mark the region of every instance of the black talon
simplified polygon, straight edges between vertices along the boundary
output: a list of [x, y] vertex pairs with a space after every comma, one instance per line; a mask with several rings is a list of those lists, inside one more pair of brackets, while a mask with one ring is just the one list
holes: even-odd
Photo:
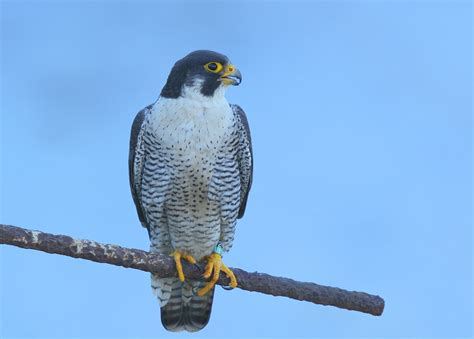
[[229, 291], [229, 290], [233, 290], [234, 288], [235, 287], [227, 286], [221, 286], [223, 289]]
[[205, 281], [207, 280], [203, 277], [204, 271], [205, 273], [205, 268], [203, 268], [200, 264], [196, 263], [192, 265], [198, 269], [200, 273], [200, 277], [199, 281]]

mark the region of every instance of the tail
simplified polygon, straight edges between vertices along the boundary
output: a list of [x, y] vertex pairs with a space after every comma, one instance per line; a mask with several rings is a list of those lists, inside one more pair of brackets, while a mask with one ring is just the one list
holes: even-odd
[[205, 286], [205, 282], [197, 281], [185, 281], [184, 283], [175, 278], [157, 278], [152, 273], [152, 286], [160, 303], [161, 309], [161, 320], [163, 325], [167, 330], [175, 332], [182, 331], [195, 332], [204, 328], [207, 324], [210, 318], [214, 293], [214, 289], [204, 296], [201, 297], [197, 295], [197, 291]]

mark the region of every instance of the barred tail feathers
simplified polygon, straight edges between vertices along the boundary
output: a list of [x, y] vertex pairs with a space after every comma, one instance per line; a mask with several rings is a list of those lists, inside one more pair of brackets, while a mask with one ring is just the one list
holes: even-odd
[[172, 289], [173, 283], [178, 279], [174, 278], [160, 278], [156, 275], [152, 273], [151, 276], [151, 285], [153, 294], [156, 296], [161, 307], [167, 304], [171, 296]]
[[[158, 278], [152, 274], [152, 287], [160, 303], [161, 311], [161, 320], [163, 325], [167, 330], [175, 332], [183, 331], [194, 332], [201, 330], [206, 326], [210, 318], [214, 293], [214, 289], [204, 296], [201, 297], [197, 295], [197, 291], [205, 286], [205, 282], [197, 281], [185, 281], [184, 283], [175, 278]], [[154, 286], [159, 286], [155, 290]]]

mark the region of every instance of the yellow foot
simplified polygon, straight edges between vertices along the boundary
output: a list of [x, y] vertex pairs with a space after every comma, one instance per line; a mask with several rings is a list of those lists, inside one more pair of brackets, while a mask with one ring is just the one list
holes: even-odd
[[169, 255], [173, 257], [174, 257], [175, 262], [179, 280], [184, 283], [185, 277], [183, 271], [181, 260], [182, 258], [192, 264], [196, 264], [196, 261], [194, 257], [181, 251], [177, 250], [175, 250]]
[[223, 271], [230, 280], [229, 286], [233, 288], [237, 287], [237, 282], [236, 278], [234, 274], [222, 261], [221, 255], [217, 253], [214, 253], [209, 256], [207, 260], [208, 260], [203, 277], [207, 279], [208, 278], [212, 276], [211, 280], [197, 293], [199, 296], [203, 296], [209, 292], [215, 285], [219, 277], [221, 271]]

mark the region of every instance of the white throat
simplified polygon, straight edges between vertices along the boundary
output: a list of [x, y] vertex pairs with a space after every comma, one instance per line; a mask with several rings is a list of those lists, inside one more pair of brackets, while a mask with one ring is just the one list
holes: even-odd
[[217, 105], [228, 104], [228, 103], [224, 95], [226, 90], [227, 86], [221, 85], [217, 88], [212, 96], [204, 96], [201, 92], [202, 81], [195, 81], [192, 86], [184, 85], [182, 89], [181, 96], [176, 99], [181, 99], [185, 101], [189, 101], [190, 105], [202, 105], [203, 108], [212, 107]]
[[219, 86], [215, 91], [213, 96], [206, 96], [201, 93], [201, 85], [196, 83], [194, 86], [185, 86], [182, 91], [182, 95], [177, 98], [168, 98], [160, 97], [152, 109], [152, 122], [153, 128], [157, 134], [170, 137], [165, 140], [171, 144], [175, 143], [179, 143], [181, 139], [199, 143], [207, 141], [211, 139], [219, 140], [223, 135], [228, 133], [233, 124], [234, 118], [233, 112], [229, 104], [224, 95], [227, 86]]

